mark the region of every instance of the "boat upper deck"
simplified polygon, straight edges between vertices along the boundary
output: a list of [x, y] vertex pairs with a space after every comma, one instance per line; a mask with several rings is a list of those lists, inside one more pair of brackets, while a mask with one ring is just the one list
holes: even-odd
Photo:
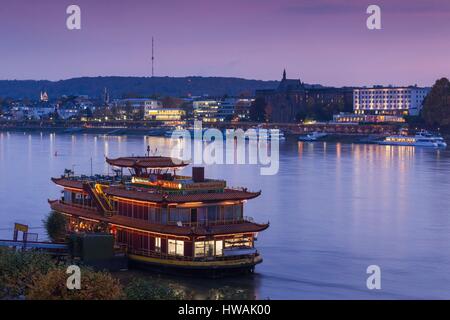
[[151, 157], [123, 157], [114, 159], [106, 158], [107, 163], [113, 166], [124, 168], [131, 168], [154, 169], [164, 169], [183, 168], [189, 164], [179, 159], [176, 159], [169, 157], [153, 156]]
[[[143, 169], [130, 170], [132, 175], [123, 175], [122, 170], [115, 170], [115, 175], [74, 176], [72, 171], [67, 170], [63, 176], [51, 179], [55, 184], [62, 186], [65, 190], [60, 200], [50, 202], [52, 209], [76, 217], [115, 224], [141, 230], [176, 235], [195, 235], [228, 234], [249, 232], [253, 233], [267, 229], [268, 224], [257, 224], [243, 215], [243, 201], [260, 196], [261, 192], [251, 192], [244, 188], [229, 188], [224, 180], [212, 179], [204, 179], [204, 168], [192, 167], [192, 176], [185, 176], [177, 175], [175, 170], [170, 172], [173, 168], [164, 170], [154, 165], [168, 160], [158, 157], [154, 158], [122, 158], [113, 161], [114, 165], [122, 165], [127, 167], [139, 162]], [[152, 162], [152, 170], [148, 170], [149, 162]]]
[[164, 225], [136, 219], [131, 219], [118, 215], [107, 217], [100, 215], [95, 210], [89, 210], [64, 203], [60, 201], [49, 201], [52, 209], [76, 217], [81, 217], [92, 221], [109, 223], [111, 224], [144, 231], [149, 231], [180, 236], [193, 236], [222, 235], [238, 233], [259, 232], [269, 228], [269, 223], [256, 223], [250, 218], [246, 217], [241, 220], [231, 224], [223, 224], [203, 225], [199, 224], [185, 225], [181, 226], [168, 224]]
[[[252, 192], [245, 189], [221, 188], [212, 193], [210, 189], [202, 190], [202, 189], [187, 191], [182, 189], [176, 190], [161, 188], [157, 187], [136, 185], [132, 183], [132, 179], [127, 179], [130, 183], [124, 183], [112, 177], [63, 177], [59, 178], [51, 178], [54, 183], [68, 189], [75, 189], [81, 191], [83, 190], [83, 184], [88, 183], [98, 183], [104, 186], [103, 190], [106, 195], [141, 201], [160, 203], [180, 203], [201, 201], [204, 202], [211, 202], [231, 200], [246, 200], [258, 197], [261, 193], [260, 191], [256, 192]], [[173, 190], [170, 192], [167, 190]]]

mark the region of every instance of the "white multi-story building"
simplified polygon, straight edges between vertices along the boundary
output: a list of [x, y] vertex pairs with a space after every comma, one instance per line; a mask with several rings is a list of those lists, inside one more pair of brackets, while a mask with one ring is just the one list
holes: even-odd
[[193, 109], [194, 119], [196, 120], [200, 120], [204, 122], [215, 122], [219, 121], [218, 116], [218, 114], [220, 106], [220, 101], [216, 100], [202, 100], [200, 101], [194, 101], [193, 104]]
[[355, 114], [374, 114], [397, 115], [418, 115], [422, 108], [424, 100], [430, 90], [429, 88], [423, 88], [415, 86], [403, 87], [390, 87], [375, 86], [371, 88], [359, 88], [353, 90], [353, 105]]
[[201, 120], [204, 122], [217, 122], [232, 121], [236, 117], [240, 119], [248, 119], [250, 107], [254, 99], [236, 98], [225, 98], [221, 100], [198, 100], [193, 102], [194, 118], [197, 120]]
[[112, 102], [114, 106], [123, 108], [128, 106], [134, 108], [144, 108], [145, 111], [149, 111], [147, 110], [162, 108], [162, 104], [160, 101], [152, 99], [140, 98], [131, 98], [127, 99], [117, 99]]

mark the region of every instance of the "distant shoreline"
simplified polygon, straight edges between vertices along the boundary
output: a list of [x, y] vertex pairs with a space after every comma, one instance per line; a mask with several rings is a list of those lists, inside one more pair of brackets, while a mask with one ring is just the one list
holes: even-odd
[[[87, 127], [89, 128], [81, 127], [46, 126], [41, 127], [33, 126], [0, 126], [0, 132], [5, 132], [31, 134], [45, 133], [49, 134], [52, 133], [64, 135], [82, 135], [87, 134], [91, 135], [118, 136], [142, 137], [146, 136], [164, 138], [163, 135], [148, 134], [152, 128], [119, 128]], [[368, 141], [375, 136], [381, 138], [384, 134], [351, 133], [331, 133], [322, 141], [326, 142], [347, 143], [361, 143], [364, 141]], [[298, 137], [307, 133], [298, 133], [286, 132], [286, 136], [288, 140], [297, 141]]]
[[23, 127], [19, 126], [11, 127], [6, 127], [0, 126], [0, 132], [16, 132], [35, 133], [44, 132], [48, 133], [69, 134], [102, 134], [106, 135], [112, 132], [112, 131], [116, 131], [114, 135], [119, 135], [123, 136], [128, 135], [132, 135], [143, 136], [148, 135], [150, 128], [107, 128], [98, 127], [92, 128], [68, 127]]

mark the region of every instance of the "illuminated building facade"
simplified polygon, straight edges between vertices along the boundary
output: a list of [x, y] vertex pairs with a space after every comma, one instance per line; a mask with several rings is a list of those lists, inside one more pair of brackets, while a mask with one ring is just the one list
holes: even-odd
[[161, 121], [165, 122], [174, 121], [182, 121], [184, 118], [186, 113], [185, 110], [179, 109], [161, 108], [157, 108], [155, 109], [149, 109], [145, 110], [144, 118], [145, 120], [156, 121]]
[[341, 113], [333, 116], [333, 122], [338, 123], [404, 123], [406, 119], [402, 116], [393, 115], [379, 114], [367, 114], [345, 113]]
[[158, 108], [162, 108], [162, 104], [160, 101], [152, 99], [140, 98], [130, 98], [128, 99], [117, 99], [113, 101], [113, 106], [121, 108], [129, 107], [138, 109], [143, 107], [145, 111], [146, 110]]
[[423, 88], [415, 86], [405, 87], [388, 87], [376, 86], [372, 88], [361, 88], [353, 90], [353, 96], [354, 114], [379, 114], [403, 116], [410, 115], [419, 115], [422, 108], [424, 99], [430, 90], [429, 88]]
[[193, 111], [194, 119], [199, 121], [206, 122], [219, 122], [219, 115], [220, 101], [216, 100], [202, 100], [198, 101], [193, 101]]

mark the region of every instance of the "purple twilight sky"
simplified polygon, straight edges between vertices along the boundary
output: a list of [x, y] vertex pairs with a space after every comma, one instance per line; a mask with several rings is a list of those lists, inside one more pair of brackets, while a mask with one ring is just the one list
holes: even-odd
[[[301, 78], [304, 82], [336, 86], [386, 84], [407, 85], [411, 84], [430, 85], [440, 76], [450, 77], [450, 0], [265, 0], [127, 0], [0, 0], [0, 79], [42, 79], [57, 80], [80, 76], [117, 75], [150, 76], [151, 36], [155, 36], [156, 46], [155, 76], [227, 76], [269, 80], [280, 78], [283, 68], [287, 69], [289, 78]], [[66, 7], [71, 4], [80, 5], [82, 12], [82, 30], [70, 32], [66, 27]], [[366, 8], [371, 4], [378, 4], [382, 10], [382, 30], [367, 30], [366, 25]]]

